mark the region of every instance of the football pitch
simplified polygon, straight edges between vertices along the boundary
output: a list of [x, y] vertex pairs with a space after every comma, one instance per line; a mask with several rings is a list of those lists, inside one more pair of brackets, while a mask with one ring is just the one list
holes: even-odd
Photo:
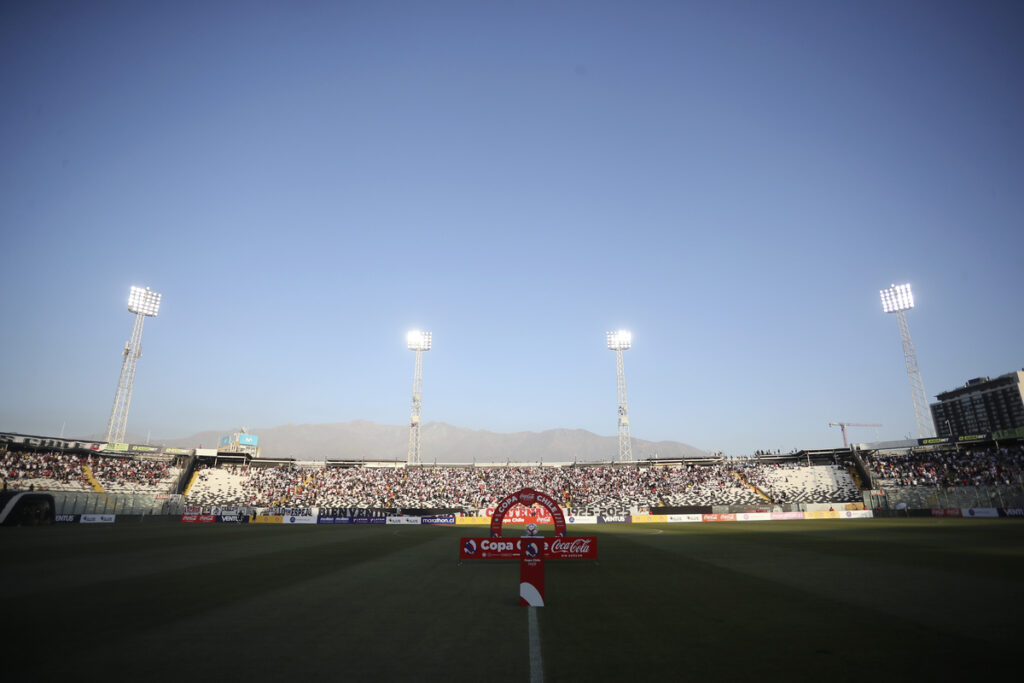
[[[575, 526], [570, 533], [598, 536], [600, 560], [548, 562], [545, 608], [518, 606], [518, 562], [457, 562], [459, 536], [487, 535], [483, 527], [203, 525], [157, 522], [0, 529], [4, 627], [3, 666], [8, 673], [33, 671], [40, 680], [378, 680], [531, 681], [660, 679], [694, 681], [771, 680], [808, 681], [991, 678], [1015, 659], [1024, 602], [1024, 523], [1012, 520], [880, 519], [704, 524]], [[536, 614], [535, 650], [531, 671], [530, 610]]]

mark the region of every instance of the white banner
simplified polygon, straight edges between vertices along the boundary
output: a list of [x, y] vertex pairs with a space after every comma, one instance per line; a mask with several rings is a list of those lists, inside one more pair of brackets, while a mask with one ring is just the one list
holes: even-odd
[[873, 512], [870, 510], [844, 510], [839, 512], [840, 519], [870, 518], [873, 518]]
[[698, 514], [671, 514], [667, 516], [667, 521], [671, 523], [679, 523], [702, 522], [702, 515]]
[[386, 520], [386, 524], [391, 525], [421, 525], [421, 516], [407, 516], [403, 515], [401, 516], [388, 516]]
[[116, 515], [112, 514], [82, 514], [81, 516], [80, 523], [114, 523]]
[[974, 518], [993, 518], [998, 517], [998, 512], [996, 508], [962, 508], [962, 517], [967, 518], [969, 517]]
[[771, 512], [750, 512], [748, 513], [736, 513], [736, 521], [771, 521]]
[[597, 524], [597, 516], [593, 515], [571, 515], [566, 518], [567, 524]]

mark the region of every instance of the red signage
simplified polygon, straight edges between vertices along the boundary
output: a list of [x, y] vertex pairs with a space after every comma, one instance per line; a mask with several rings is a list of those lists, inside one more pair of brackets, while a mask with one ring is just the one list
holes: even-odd
[[191, 523], [212, 523], [216, 521], [216, 515], [190, 514], [184, 514], [180, 517], [182, 522]]
[[550, 512], [557, 536], [564, 536], [566, 532], [566, 527], [564, 515], [558, 504], [550, 495], [527, 488], [509, 495], [498, 504], [494, 510], [491, 523], [491, 536], [501, 536], [502, 525], [506, 516], [513, 507], [518, 504], [528, 506], [538, 503]]
[[[537, 607], [544, 606], [544, 559], [597, 559], [597, 537], [566, 537], [566, 526], [563, 511], [550, 495], [527, 488], [510, 495], [501, 501], [493, 510], [490, 528], [490, 537], [484, 538], [464, 537], [460, 539], [459, 560], [494, 559], [520, 559], [520, 605]], [[505, 538], [501, 533], [503, 524], [509, 515], [523, 519], [520, 523], [554, 523], [557, 537], [549, 538], [531, 535], [518, 538]], [[550, 518], [537, 514], [540, 510], [526, 510], [518, 515], [512, 510], [516, 505], [530, 506], [536, 503], [550, 511]], [[535, 530], [528, 527], [529, 534], [536, 534]]]
[[701, 519], [705, 522], [736, 521], [736, 513], [711, 513], [709, 514], [703, 514]]
[[560, 537], [532, 538], [486, 537], [476, 538], [464, 537], [460, 539], [459, 560], [492, 559], [519, 559], [524, 551], [523, 542], [538, 541], [542, 543], [542, 551], [545, 558], [554, 560], [561, 559], [597, 559], [597, 538], [593, 536], [581, 536], [579, 537]]

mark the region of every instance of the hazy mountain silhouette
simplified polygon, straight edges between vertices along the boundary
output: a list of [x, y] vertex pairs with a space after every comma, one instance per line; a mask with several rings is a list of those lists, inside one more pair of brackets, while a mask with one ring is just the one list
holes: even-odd
[[[600, 436], [585, 430], [557, 429], [538, 432], [499, 433], [461, 428], [441, 422], [430, 422], [422, 425], [422, 463], [519, 462], [586, 462], [615, 460], [618, 449], [618, 436]], [[301, 460], [349, 459], [358, 460], [407, 460], [409, 429], [406, 425], [385, 425], [359, 420], [345, 423], [291, 425], [247, 430], [259, 437], [263, 458], [291, 457]], [[651, 442], [634, 438], [631, 443], [635, 460], [653, 457], [701, 457], [709, 454], [690, 445], [674, 441]], [[193, 448], [201, 445], [208, 448], [216, 447], [221, 437], [239, 430], [227, 429], [199, 433], [186, 438], [160, 441], [167, 446]]]

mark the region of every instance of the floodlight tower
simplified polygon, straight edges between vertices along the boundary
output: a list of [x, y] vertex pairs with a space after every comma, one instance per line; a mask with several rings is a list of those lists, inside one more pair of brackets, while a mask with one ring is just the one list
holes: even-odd
[[107, 442], [123, 442], [125, 437], [128, 413], [137, 361], [141, 354], [141, 340], [144, 318], [157, 316], [162, 295], [151, 290], [133, 286], [130, 290], [128, 305], [128, 310], [136, 315], [131, 336], [123, 351], [124, 357], [119, 381], [108, 425], [106, 438]]
[[432, 333], [414, 330], [407, 333], [407, 345], [409, 349], [415, 352], [415, 364], [411, 415], [407, 465], [421, 465], [421, 404], [422, 382], [422, 360], [423, 352], [431, 349]]
[[879, 290], [884, 313], [896, 313], [909, 381], [911, 387], [916, 421], [920, 438], [927, 438], [935, 435], [934, 427], [928, 405], [927, 398], [920, 372], [905, 313], [915, 306], [910, 284], [896, 285], [892, 284], [889, 289]]
[[631, 348], [631, 332], [624, 330], [606, 333], [608, 348], [616, 352], [618, 411], [618, 463], [633, 463], [629, 425], [628, 408], [623, 359], [623, 351]]

